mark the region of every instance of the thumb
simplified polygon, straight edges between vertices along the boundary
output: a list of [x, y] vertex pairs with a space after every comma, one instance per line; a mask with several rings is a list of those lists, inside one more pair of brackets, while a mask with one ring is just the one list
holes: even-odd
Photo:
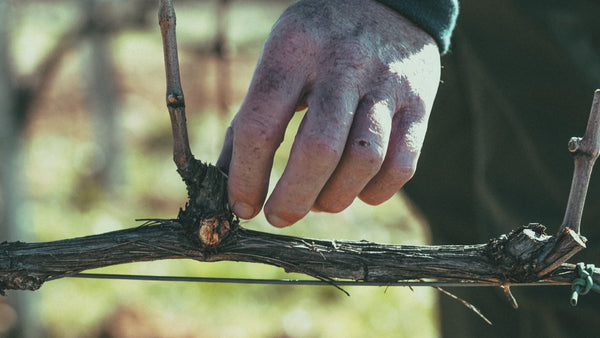
[[229, 167], [231, 162], [233, 145], [233, 129], [230, 125], [226, 131], [220, 155], [216, 163], [216, 167], [225, 173], [229, 173]]

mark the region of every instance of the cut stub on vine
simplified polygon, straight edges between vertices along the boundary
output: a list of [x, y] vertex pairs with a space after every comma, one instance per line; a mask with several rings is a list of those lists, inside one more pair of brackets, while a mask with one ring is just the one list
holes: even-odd
[[205, 247], [215, 247], [219, 245], [222, 241], [228, 234], [231, 229], [231, 223], [226, 219], [216, 217], [201, 220], [199, 225], [198, 232], [198, 237]]

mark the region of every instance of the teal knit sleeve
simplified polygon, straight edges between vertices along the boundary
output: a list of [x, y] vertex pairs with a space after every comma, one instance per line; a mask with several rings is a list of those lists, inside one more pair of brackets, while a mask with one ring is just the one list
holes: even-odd
[[413, 22], [433, 37], [436, 41], [442, 54], [446, 52], [450, 45], [450, 38], [455, 25], [458, 14], [458, 0], [376, 0], [379, 2], [391, 8]]

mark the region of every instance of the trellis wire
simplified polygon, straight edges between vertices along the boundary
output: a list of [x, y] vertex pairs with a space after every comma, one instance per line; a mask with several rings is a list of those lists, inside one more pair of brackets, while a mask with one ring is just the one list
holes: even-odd
[[498, 284], [486, 282], [468, 281], [398, 281], [394, 282], [372, 281], [361, 281], [339, 280], [329, 281], [293, 279], [276, 279], [242, 278], [204, 277], [170, 276], [144, 275], [112, 274], [88, 273], [78, 273], [67, 276], [73, 278], [109, 279], [118, 280], [161, 281], [178, 282], [215, 283], [242, 284], [283, 285], [332, 286], [330, 285], [343, 286], [402, 286], [415, 287], [419, 286], [440, 287], [481, 287], [516, 286], [550, 286], [571, 285], [570, 283], [564, 282], [546, 282], [542, 281], [525, 283], [514, 283]]

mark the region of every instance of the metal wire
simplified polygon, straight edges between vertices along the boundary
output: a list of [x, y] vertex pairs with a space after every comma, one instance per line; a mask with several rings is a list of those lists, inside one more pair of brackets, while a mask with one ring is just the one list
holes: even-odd
[[[178, 276], [133, 275], [121, 274], [76, 273], [65, 277], [78, 278], [109, 279], [118, 280], [164, 281], [173, 282], [219, 283], [240, 284], [283, 285], [298, 285], [321, 286], [329, 285], [344, 286], [405, 286], [414, 287], [418, 286], [443, 287], [497, 287], [502, 285], [483, 282], [465, 281], [408, 281], [386, 282], [353, 281], [345, 280], [335, 280], [331, 282], [316, 280], [282, 279], [265, 279], [243, 278], [194, 277]], [[505, 284], [511, 286], [544, 286], [571, 285], [569, 283], [545, 282], [541, 281], [539, 282]]]

